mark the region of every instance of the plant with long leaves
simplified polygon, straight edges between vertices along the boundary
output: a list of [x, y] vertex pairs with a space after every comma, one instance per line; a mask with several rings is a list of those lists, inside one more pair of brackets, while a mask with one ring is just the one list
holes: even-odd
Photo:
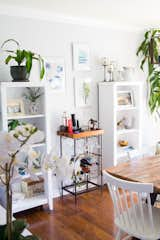
[[[10, 133], [4, 132], [0, 132], [0, 182], [5, 186], [6, 190], [6, 201], [7, 207], [6, 214], [7, 226], [0, 226], [0, 232], [1, 232], [0, 236], [2, 236], [2, 231], [4, 235], [2, 239], [9, 240], [15, 240], [22, 239], [20, 236], [15, 239], [16, 234], [16, 230], [18, 227], [17, 223], [12, 223], [12, 184], [18, 181], [20, 177], [18, 174], [18, 168], [23, 165], [21, 158], [23, 153], [29, 154], [33, 156], [34, 154], [30, 153], [33, 151], [30, 145], [44, 140], [44, 136], [43, 132], [39, 131], [36, 127], [30, 124], [25, 125], [17, 126], [14, 130], [9, 132]], [[33, 173], [29, 171], [31, 170], [31, 164], [32, 158], [30, 158], [30, 163], [28, 163], [28, 171], [32, 177]], [[33, 237], [28, 239], [38, 239]]]
[[[37, 60], [39, 62], [40, 66], [40, 79], [42, 79], [44, 75], [45, 71], [44, 65], [44, 61], [41, 55], [40, 55], [29, 50], [21, 49], [20, 46], [19, 42], [13, 39], [9, 39], [5, 41], [4, 41], [1, 47], [1, 50], [2, 48], [4, 52], [9, 53], [9, 54], [5, 60], [6, 65], [7, 64], [12, 60], [13, 60], [20, 66], [24, 64], [25, 64], [27, 72], [27, 73], [31, 73], [30, 72], [32, 68], [32, 64], [33, 60]], [[10, 43], [8, 42], [12, 42], [16, 44], [16, 50], [5, 49], [6, 44]]]
[[148, 69], [148, 75], [147, 79], [148, 87], [148, 103], [151, 113], [157, 112], [159, 116], [160, 100], [160, 71], [159, 66], [156, 64], [159, 63], [159, 58], [160, 38], [160, 30], [158, 29], [148, 30], [144, 35], [144, 39], [140, 45], [138, 49], [136, 54], [141, 57], [140, 69], [144, 70], [144, 64], [147, 63]]
[[26, 90], [27, 88], [27, 93], [24, 93], [24, 95], [25, 99], [29, 100], [31, 102], [35, 102], [43, 95], [43, 91], [42, 93], [41, 88], [33, 88], [27, 87]]

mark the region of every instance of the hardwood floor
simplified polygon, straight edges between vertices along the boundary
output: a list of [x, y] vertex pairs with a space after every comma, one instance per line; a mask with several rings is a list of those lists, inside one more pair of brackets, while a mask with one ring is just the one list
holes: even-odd
[[105, 187], [103, 194], [98, 190], [78, 196], [77, 206], [74, 203], [74, 199], [71, 195], [65, 196], [63, 200], [60, 198], [54, 200], [54, 211], [50, 213], [45, 205], [42, 210], [42, 208], [33, 209], [25, 212], [16, 214], [16, 218], [25, 218], [30, 225], [29, 230], [34, 234], [38, 236], [43, 240], [111, 240], [115, 239], [116, 232], [117, 230], [114, 224], [113, 219], [113, 209], [111, 200], [107, 189]]

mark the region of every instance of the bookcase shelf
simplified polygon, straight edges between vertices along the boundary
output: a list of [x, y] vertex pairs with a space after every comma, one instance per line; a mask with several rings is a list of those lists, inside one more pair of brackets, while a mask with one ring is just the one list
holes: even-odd
[[[34, 125], [39, 129], [43, 131], [45, 135], [45, 138], [44, 142], [37, 143], [32, 145], [34, 149], [42, 154], [50, 152], [50, 142], [48, 137], [49, 135], [49, 131], [48, 114], [46, 102], [47, 94], [46, 87], [43, 83], [20, 82], [2, 82], [0, 85], [0, 109], [1, 115], [0, 113], [1, 130], [8, 131], [8, 123], [13, 120], [18, 120], [23, 123], [30, 123]], [[53, 202], [52, 173], [49, 171], [44, 174], [40, 169], [34, 174], [38, 175], [42, 175], [44, 177], [45, 185], [45, 194], [31, 198], [27, 198], [13, 203], [13, 213], [21, 211], [48, 203], [50, 211], [53, 209]], [[27, 110], [27, 105], [24, 109], [24, 113], [17, 114], [13, 115], [8, 115], [7, 109], [8, 107], [8, 102], [13, 100], [13, 103], [17, 99], [23, 101], [23, 97], [27, 87], [34, 88], [41, 88], [43, 94], [39, 100], [40, 109], [39, 109], [38, 113], [34, 114], [30, 114]], [[15, 183], [16, 187], [20, 193], [21, 190], [20, 183]], [[23, 179], [31, 176], [27, 174], [21, 177]], [[24, 103], [25, 106], [25, 100]]]
[[[142, 83], [138, 81], [126, 81], [122, 82], [103, 82], [99, 83], [98, 89], [99, 93], [99, 117], [100, 127], [104, 129], [103, 146], [103, 167], [109, 167], [115, 165], [121, 161], [125, 161], [128, 160], [128, 156], [127, 151], [124, 151], [124, 148], [119, 146], [119, 141], [127, 141], [131, 151], [133, 149], [139, 151], [141, 147], [141, 115], [142, 91]], [[125, 121], [128, 122], [119, 127], [117, 123]], [[129, 104], [125, 104], [125, 101], [129, 101]], [[126, 99], [122, 98], [122, 96], [126, 96]], [[124, 101], [124, 103], [121, 102]]]

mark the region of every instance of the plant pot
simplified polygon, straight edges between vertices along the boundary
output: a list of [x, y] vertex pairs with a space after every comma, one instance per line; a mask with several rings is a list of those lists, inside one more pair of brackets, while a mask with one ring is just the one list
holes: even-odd
[[10, 72], [13, 79], [12, 81], [15, 82], [28, 82], [29, 80], [29, 75], [31, 74], [27, 73], [26, 67], [24, 66], [11, 66], [10, 68]]

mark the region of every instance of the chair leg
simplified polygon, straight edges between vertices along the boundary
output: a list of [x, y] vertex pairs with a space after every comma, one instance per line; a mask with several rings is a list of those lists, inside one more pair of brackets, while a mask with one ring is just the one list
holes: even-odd
[[125, 233], [121, 230], [119, 229], [116, 235], [115, 240], [127, 240], [132, 238], [130, 237], [132, 236], [128, 235], [122, 238], [122, 235], [123, 237]]
[[116, 235], [115, 240], [121, 240], [121, 238], [122, 232], [119, 228], [118, 231]]

